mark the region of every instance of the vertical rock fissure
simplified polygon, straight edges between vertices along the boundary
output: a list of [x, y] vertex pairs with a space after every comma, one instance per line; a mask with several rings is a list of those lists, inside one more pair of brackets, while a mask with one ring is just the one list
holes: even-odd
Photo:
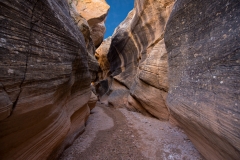
[[9, 117], [11, 116], [14, 110], [15, 109], [18, 102], [20, 96], [22, 92], [22, 86], [26, 78], [26, 75], [28, 67], [29, 53], [30, 55], [31, 49], [30, 41], [32, 34], [32, 30], [36, 22], [37, 24], [38, 20], [33, 21], [34, 11], [38, 2], [40, 1], [38, 0], [37, 0], [33, 7], [32, 12], [31, 10], [32, 15], [31, 16], [30, 29], [30, 33], [28, 39], [28, 50], [26, 56], [26, 60], [24, 73], [23, 78], [19, 86], [20, 90], [15, 101], [14, 101], [12, 109], [10, 114]]
[[2, 84], [2, 88], [7, 94], [7, 92], [6, 88], [2, 82], [0, 82], [1, 86]]

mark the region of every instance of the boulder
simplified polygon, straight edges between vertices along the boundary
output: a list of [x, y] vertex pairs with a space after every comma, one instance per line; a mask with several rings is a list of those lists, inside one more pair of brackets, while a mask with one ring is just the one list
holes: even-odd
[[94, 108], [98, 100], [97, 96], [92, 92], [91, 91], [91, 96], [89, 102], [88, 100], [88, 105], [91, 111], [93, 108]]
[[110, 92], [110, 93], [108, 97], [108, 104], [113, 107], [116, 108], [123, 108], [127, 106], [127, 102], [129, 93], [129, 90], [123, 85], [116, 80], [114, 79], [113, 78], [111, 88], [109, 92]]

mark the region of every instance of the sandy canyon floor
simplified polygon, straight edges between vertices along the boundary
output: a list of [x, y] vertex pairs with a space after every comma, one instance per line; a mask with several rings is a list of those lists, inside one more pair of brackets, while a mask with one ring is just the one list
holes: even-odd
[[148, 159], [153, 160], [202, 160], [204, 159], [199, 153], [181, 129], [167, 122], [160, 121], [154, 118], [144, 116], [139, 113], [129, 111], [125, 109], [116, 109], [108, 107], [104, 104], [98, 102], [95, 108], [92, 110], [84, 133], [76, 139], [72, 146], [71, 146], [64, 151], [60, 158], [62, 160], [142, 160]]

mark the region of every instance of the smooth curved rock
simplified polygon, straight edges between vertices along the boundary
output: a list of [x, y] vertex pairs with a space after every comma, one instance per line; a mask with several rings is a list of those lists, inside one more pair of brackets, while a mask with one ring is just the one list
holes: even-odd
[[[126, 106], [131, 108], [135, 106], [135, 109], [145, 114], [150, 114], [162, 120], [168, 120], [169, 114], [165, 101], [168, 90], [168, 84], [167, 73], [168, 69], [167, 60], [167, 55], [163, 38], [165, 26], [175, 0], [158, 1], [156, 0], [136, 0], [134, 9], [130, 12], [125, 20], [116, 28], [112, 38], [111, 45], [107, 57], [110, 64], [110, 70], [111, 76], [130, 92], [121, 92], [121, 95], [125, 93], [124, 97], [128, 97], [129, 101], [126, 105], [120, 105], [122, 106]], [[112, 100], [116, 100], [115, 104], [122, 103], [117, 101], [117, 98], [112, 98], [120, 94], [114, 94], [119, 92], [113, 89], [113, 91], [109, 96], [111, 99], [111, 104], [114, 104]]]
[[152, 117], [151, 116], [151, 114], [147, 111], [146, 110], [141, 104], [140, 102], [139, 102], [133, 97], [129, 94], [128, 96], [127, 103], [127, 109], [133, 111], [139, 112], [146, 116]]
[[96, 47], [100, 47], [99, 46], [103, 41], [104, 35], [106, 31], [105, 22], [104, 20], [103, 22], [97, 23], [97, 24], [92, 26], [91, 29], [91, 34], [92, 32], [91, 36]]
[[88, 105], [91, 111], [93, 108], [94, 108], [98, 100], [97, 96], [92, 92], [91, 91], [91, 96], [89, 102], [88, 100]]
[[109, 62], [107, 58], [107, 53], [108, 55], [109, 48], [111, 44], [111, 39], [112, 41], [111, 37], [107, 37], [109, 38], [105, 39], [97, 49], [95, 55], [96, 58], [98, 62], [100, 67], [98, 73], [98, 80], [102, 80], [107, 79], [110, 75], [111, 74], [110, 71], [110, 66]]
[[[95, 55], [95, 51], [96, 49], [91, 35], [92, 33], [91, 27], [89, 25], [87, 21], [81, 14], [83, 14], [83, 13], [78, 11], [76, 7], [77, 4], [75, 3], [79, 3], [76, 1], [68, 0], [70, 11], [70, 13], [72, 17], [77, 25], [79, 29], [83, 34], [86, 45], [87, 50], [88, 54], [88, 60], [89, 70], [91, 74], [92, 80], [92, 81], [96, 81], [97, 80], [97, 76], [96, 72], [99, 68], [98, 62], [97, 61], [94, 55]], [[104, 33], [106, 31], [103, 31], [103, 35]]]
[[104, 34], [106, 30], [104, 23], [109, 9], [110, 7], [106, 2], [105, 0], [68, 0], [69, 2], [78, 13], [85, 19], [86, 19], [91, 29], [91, 37], [95, 45], [95, 47], [98, 47], [101, 43], [103, 40]]
[[145, 61], [141, 63], [136, 77], [134, 82], [131, 87], [130, 92], [131, 90], [131, 95], [137, 99], [148, 112], [159, 119], [164, 120], [168, 120], [169, 116], [169, 111], [166, 104], [165, 103], [168, 90], [168, 69], [167, 56], [167, 52], [165, 48], [164, 40], [162, 39], [153, 47]]
[[240, 51], [239, 49], [240, 45], [239, 41], [240, 29], [240, 2], [237, 0], [228, 1], [224, 0], [214, 1], [216, 0], [178, 0], [175, 5], [166, 28], [165, 39], [166, 46], [169, 56], [169, 92], [167, 102], [173, 116], [177, 122], [187, 133], [192, 141], [200, 152], [208, 159], [216, 159], [220, 160], [233, 159], [240, 159], [240, 102]]
[[1, 37], [0, 50], [1, 51], [0, 58], [0, 122], [0, 159], [47, 159], [51, 153], [54, 158], [83, 131], [86, 120], [90, 112], [88, 104], [91, 94], [90, 82], [94, 79], [94, 75], [98, 70], [98, 66], [95, 68], [91, 66], [91, 59], [83, 35], [70, 15], [69, 7], [67, 1], [63, 0], [54, 1], [52, 0], [31, 0], [27, 1], [21, 0], [14, 1], [2, 0], [0, 4], [1, 25], [0, 32]]
[[116, 108], [120, 108], [127, 107], [127, 106], [129, 91], [127, 88], [117, 81], [113, 79], [112, 82], [112, 84], [109, 97], [108, 98], [108, 103], [112, 106]]

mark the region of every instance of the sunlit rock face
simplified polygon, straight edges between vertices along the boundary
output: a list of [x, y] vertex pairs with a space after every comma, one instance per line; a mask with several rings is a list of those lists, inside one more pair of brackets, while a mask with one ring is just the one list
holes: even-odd
[[105, 26], [105, 21], [108, 11], [110, 7], [109, 6], [105, 1], [106, 0], [68, 0], [69, 5], [70, 9], [70, 13], [81, 32], [83, 33], [86, 44], [86, 46], [89, 56], [88, 61], [92, 75], [92, 81], [96, 81], [97, 80], [97, 76], [96, 72], [99, 68], [99, 66], [94, 55], [95, 55], [95, 51], [98, 46], [100, 45], [103, 40], [104, 34], [106, 29]]
[[[174, 0], [159, 1], [160, 0], [136, 0], [134, 9], [130, 12], [125, 20], [115, 29], [107, 57], [110, 64], [110, 69], [111, 77], [113, 77], [112, 83], [101, 87], [104, 88], [105, 86], [110, 88], [109, 90], [105, 89], [108, 93], [109, 97], [108, 98], [109, 103], [116, 107], [116, 105], [122, 107], [126, 107], [131, 110], [136, 110], [141, 112], [146, 115], [150, 114], [160, 119], [168, 120], [169, 116], [169, 112], [165, 103], [168, 89], [168, 83], [167, 72], [168, 68], [167, 61], [167, 53], [165, 49], [165, 44], [163, 40], [164, 30], [174, 2]], [[121, 96], [123, 101], [117, 100], [117, 96]]]
[[239, 159], [240, 155], [240, 117], [239, 108], [240, 100], [239, 96], [240, 80], [240, 65], [239, 39], [240, 25], [239, 21], [240, 9], [240, 4], [238, 0], [229, 1], [197, 0], [177, 0], [175, 4], [173, 0], [135, 0], [135, 7], [128, 15], [126, 19], [116, 28], [111, 41], [109, 50], [107, 54], [108, 61], [104, 65], [109, 64], [108, 76], [101, 76], [97, 91], [100, 96], [107, 96], [108, 104], [117, 107], [125, 107], [132, 110], [138, 111], [146, 115], [152, 115], [160, 119], [165, 120], [169, 119], [184, 129], [197, 148], [206, 159]]
[[173, 116], [182, 128], [184, 128], [192, 141], [200, 152], [208, 159], [216, 159], [220, 160], [233, 159], [239, 159], [240, 155], [240, 96], [240, 53], [239, 49], [240, 29], [240, 2], [236, 0], [227, 1], [223, 0], [216, 1], [214, 0], [178, 0], [175, 5], [166, 27], [165, 40], [169, 58], [169, 92], [167, 102]]
[[101, 43], [103, 40], [104, 34], [106, 29], [105, 27], [105, 23], [104, 23], [109, 9], [110, 7], [106, 2], [105, 0], [68, 0], [69, 2], [76, 11], [85, 19], [86, 19], [91, 29], [91, 37], [95, 45], [95, 47], [98, 47]]
[[96, 101], [96, 98], [91, 91], [90, 83], [96, 78], [96, 73], [98, 69], [97, 61], [93, 59], [95, 51], [94, 44], [86, 44], [85, 41], [88, 33], [87, 24], [82, 18], [83, 23], [76, 24], [71, 16], [68, 3], [64, 0], [55, 1], [51, 0], [12, 1], [2, 0], [0, 3], [1, 26], [0, 31], [1, 39], [0, 47], [1, 51], [0, 58], [0, 118], [0, 159], [46, 159], [50, 157], [54, 158], [58, 156], [63, 149], [73, 141], [75, 137], [84, 130], [85, 123], [90, 111]]
[[111, 37], [107, 37], [109, 38], [105, 39], [97, 49], [95, 53], [95, 56], [98, 62], [100, 67], [99, 69], [100, 69], [98, 73], [98, 79], [101, 80], [107, 79], [110, 75], [110, 66], [107, 56], [111, 43]]

